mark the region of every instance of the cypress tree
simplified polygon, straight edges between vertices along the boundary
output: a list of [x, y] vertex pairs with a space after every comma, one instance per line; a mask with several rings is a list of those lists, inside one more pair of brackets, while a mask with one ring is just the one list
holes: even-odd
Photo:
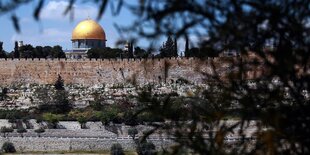
[[54, 86], [56, 90], [64, 90], [64, 81], [60, 75], [58, 75], [58, 78], [55, 83]]
[[185, 38], [185, 56], [188, 57], [189, 55], [189, 40], [187, 35]]
[[4, 50], [3, 49], [3, 42], [0, 42], [0, 51]]
[[133, 58], [134, 57], [133, 52], [133, 43], [131, 40], [128, 46], [128, 56], [129, 58]]
[[20, 55], [18, 46], [18, 42], [16, 40], [15, 43], [13, 56], [15, 58], [20, 58]]
[[160, 53], [161, 57], [173, 57], [174, 55], [175, 49], [174, 42], [171, 37], [172, 36], [168, 36], [167, 40], [160, 49]]
[[7, 58], [6, 53], [3, 49], [3, 42], [0, 42], [0, 58], [6, 58], [6, 56]]
[[177, 38], [175, 36], [174, 43], [174, 57], [178, 57], [178, 49], [177, 46], [178, 48], [177, 43]]

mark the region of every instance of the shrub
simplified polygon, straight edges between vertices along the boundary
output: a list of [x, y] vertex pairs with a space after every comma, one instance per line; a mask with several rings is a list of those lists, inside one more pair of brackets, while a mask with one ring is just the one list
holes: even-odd
[[190, 84], [190, 81], [182, 77], [181, 77], [177, 79], [176, 82], [176, 83], [185, 84]]
[[136, 134], [138, 134], [138, 130], [136, 128], [132, 127], [128, 129], [128, 135], [129, 135], [133, 138], [131, 139], [135, 139]]
[[21, 116], [20, 112], [14, 110], [14, 111], [7, 112], [6, 117], [7, 120], [8, 118], [8, 122], [11, 123], [16, 123], [17, 119], [21, 118], [20, 114]]
[[41, 117], [37, 117], [36, 119], [36, 123], [40, 123], [43, 122], [43, 118]]
[[45, 113], [43, 114], [43, 118], [46, 122], [50, 123], [49, 124], [52, 128], [56, 128], [57, 127], [57, 123], [62, 119], [62, 115], [49, 113]]
[[0, 131], [3, 133], [9, 132], [13, 132], [13, 128], [9, 127], [1, 127]]
[[14, 147], [13, 143], [9, 142], [5, 142], [2, 147], [2, 150], [6, 153], [15, 153], [16, 151], [15, 147]]
[[155, 145], [151, 142], [138, 142], [136, 150], [138, 154], [139, 155], [155, 155], [156, 153]]
[[44, 128], [40, 128], [33, 131], [37, 133], [41, 133], [45, 132], [45, 129]]
[[17, 131], [19, 133], [24, 133], [28, 131], [24, 128], [18, 128]]
[[64, 81], [60, 75], [58, 75], [58, 78], [55, 83], [54, 86], [56, 90], [64, 90]]
[[6, 133], [13, 132], [13, 128], [7, 127], [1, 127], [0, 132], [4, 134], [5, 137]]
[[111, 155], [124, 155], [124, 152], [122, 147], [121, 144], [117, 143], [115, 145], [114, 143], [111, 147]]
[[59, 114], [64, 114], [70, 112], [70, 111], [73, 107], [73, 106], [68, 99], [68, 95], [67, 95], [68, 93], [64, 90], [57, 90], [53, 97], [54, 98], [54, 102], [53, 109], [50, 110], [53, 110], [49, 112], [51, 112]]
[[157, 115], [153, 114], [150, 112], [144, 112], [140, 113], [137, 117], [138, 121], [141, 122], [163, 122], [164, 120], [162, 117], [162, 116]]
[[99, 115], [99, 117], [101, 121], [104, 125], [106, 125], [112, 121], [112, 122], [117, 119], [119, 110], [118, 111], [117, 107], [113, 106], [109, 107], [108, 107], [102, 111]]
[[40, 138], [40, 134], [45, 132], [45, 129], [44, 128], [40, 128], [33, 131], [36, 132]]
[[95, 110], [102, 110], [103, 106], [101, 102], [101, 101], [96, 100], [91, 102], [90, 103], [90, 107]]
[[85, 117], [81, 116], [77, 118], [77, 121], [80, 123], [81, 129], [86, 129], [86, 127], [87, 119]]
[[25, 128], [21, 127], [22, 128], [18, 128], [17, 131], [17, 132], [21, 134], [22, 138], [23, 137], [23, 133], [27, 132], [27, 130]]

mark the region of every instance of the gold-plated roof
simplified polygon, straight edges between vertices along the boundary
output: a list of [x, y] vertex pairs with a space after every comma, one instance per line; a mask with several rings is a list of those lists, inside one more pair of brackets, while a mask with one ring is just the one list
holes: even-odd
[[106, 38], [105, 33], [103, 29], [96, 21], [89, 19], [82, 21], [77, 25], [73, 31], [72, 36], [72, 40], [83, 39], [91, 39], [106, 40]]

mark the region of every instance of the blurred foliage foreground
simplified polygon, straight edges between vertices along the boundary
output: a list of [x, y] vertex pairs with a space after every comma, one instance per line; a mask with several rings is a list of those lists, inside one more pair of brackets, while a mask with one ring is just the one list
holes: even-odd
[[[116, 15], [124, 8], [129, 10], [136, 19], [131, 22], [132, 26], [115, 26], [121, 32], [130, 34], [135, 39], [147, 38], [152, 41], [158, 37], [171, 35], [188, 40], [192, 36], [198, 38], [200, 45], [213, 52], [236, 51], [242, 55], [247, 55], [250, 51], [260, 57], [259, 65], [255, 69], [266, 69], [263, 75], [252, 79], [256, 85], [248, 85], [246, 79], [242, 78], [249, 68], [258, 62], [241, 59], [241, 63], [235, 64], [238, 68], [239, 78], [234, 78], [223, 81], [214, 73], [213, 75], [206, 75], [206, 79], [212, 79], [210, 86], [204, 93], [190, 100], [176, 100], [170, 96], [160, 97], [155, 96], [148, 90], [141, 92], [139, 100], [143, 107], [136, 115], [146, 114], [162, 118], [166, 121], [162, 123], [153, 123], [155, 130], [162, 130], [174, 137], [177, 144], [170, 153], [180, 154], [184, 150], [189, 150], [194, 153], [205, 154], [310, 154], [310, 128], [309, 79], [310, 11], [310, 2], [305, 0], [271, 0], [267, 1], [235, 0], [224, 1], [218, 0], [185, 0], [181, 2], [177, 0], [162, 1], [142, 0], [138, 1], [110, 0], [93, 0], [92, 3], [98, 4], [98, 20], [102, 16], [107, 7], [111, 7], [112, 14]], [[224, 138], [231, 133], [238, 133], [241, 137], [246, 137], [249, 126], [249, 120], [257, 120], [252, 136], [257, 140], [249, 142], [246, 138], [242, 138], [231, 146]], [[11, 12], [20, 5], [32, 0], [19, 0], [0, 4], [0, 13]], [[223, 118], [233, 110], [237, 109], [240, 120], [233, 124], [222, 123]], [[34, 11], [34, 18], [38, 20], [44, 0], [40, 0]], [[64, 14], [73, 13], [75, 0], [71, 0]], [[15, 14], [12, 14], [12, 20], [16, 29], [19, 30], [18, 19]]]

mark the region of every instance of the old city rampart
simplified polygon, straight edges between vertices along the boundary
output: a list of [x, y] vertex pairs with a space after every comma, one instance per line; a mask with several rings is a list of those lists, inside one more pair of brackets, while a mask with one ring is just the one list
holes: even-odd
[[238, 58], [212, 58], [203, 60], [192, 58], [170, 58], [165, 59], [82, 59], [78, 60], [62, 59], [0, 59], [0, 85], [5, 86], [9, 85], [28, 84], [34, 83], [37, 84], [53, 84], [59, 75], [63, 78], [65, 83], [68, 84], [94, 85], [99, 83], [110, 84], [129, 82], [139, 84], [164, 82], [168, 82], [182, 78], [190, 81], [194, 83], [203, 83], [206, 79], [205, 73], [211, 74], [216, 73], [220, 75], [222, 71], [233, 71], [232, 62], [236, 63]]

